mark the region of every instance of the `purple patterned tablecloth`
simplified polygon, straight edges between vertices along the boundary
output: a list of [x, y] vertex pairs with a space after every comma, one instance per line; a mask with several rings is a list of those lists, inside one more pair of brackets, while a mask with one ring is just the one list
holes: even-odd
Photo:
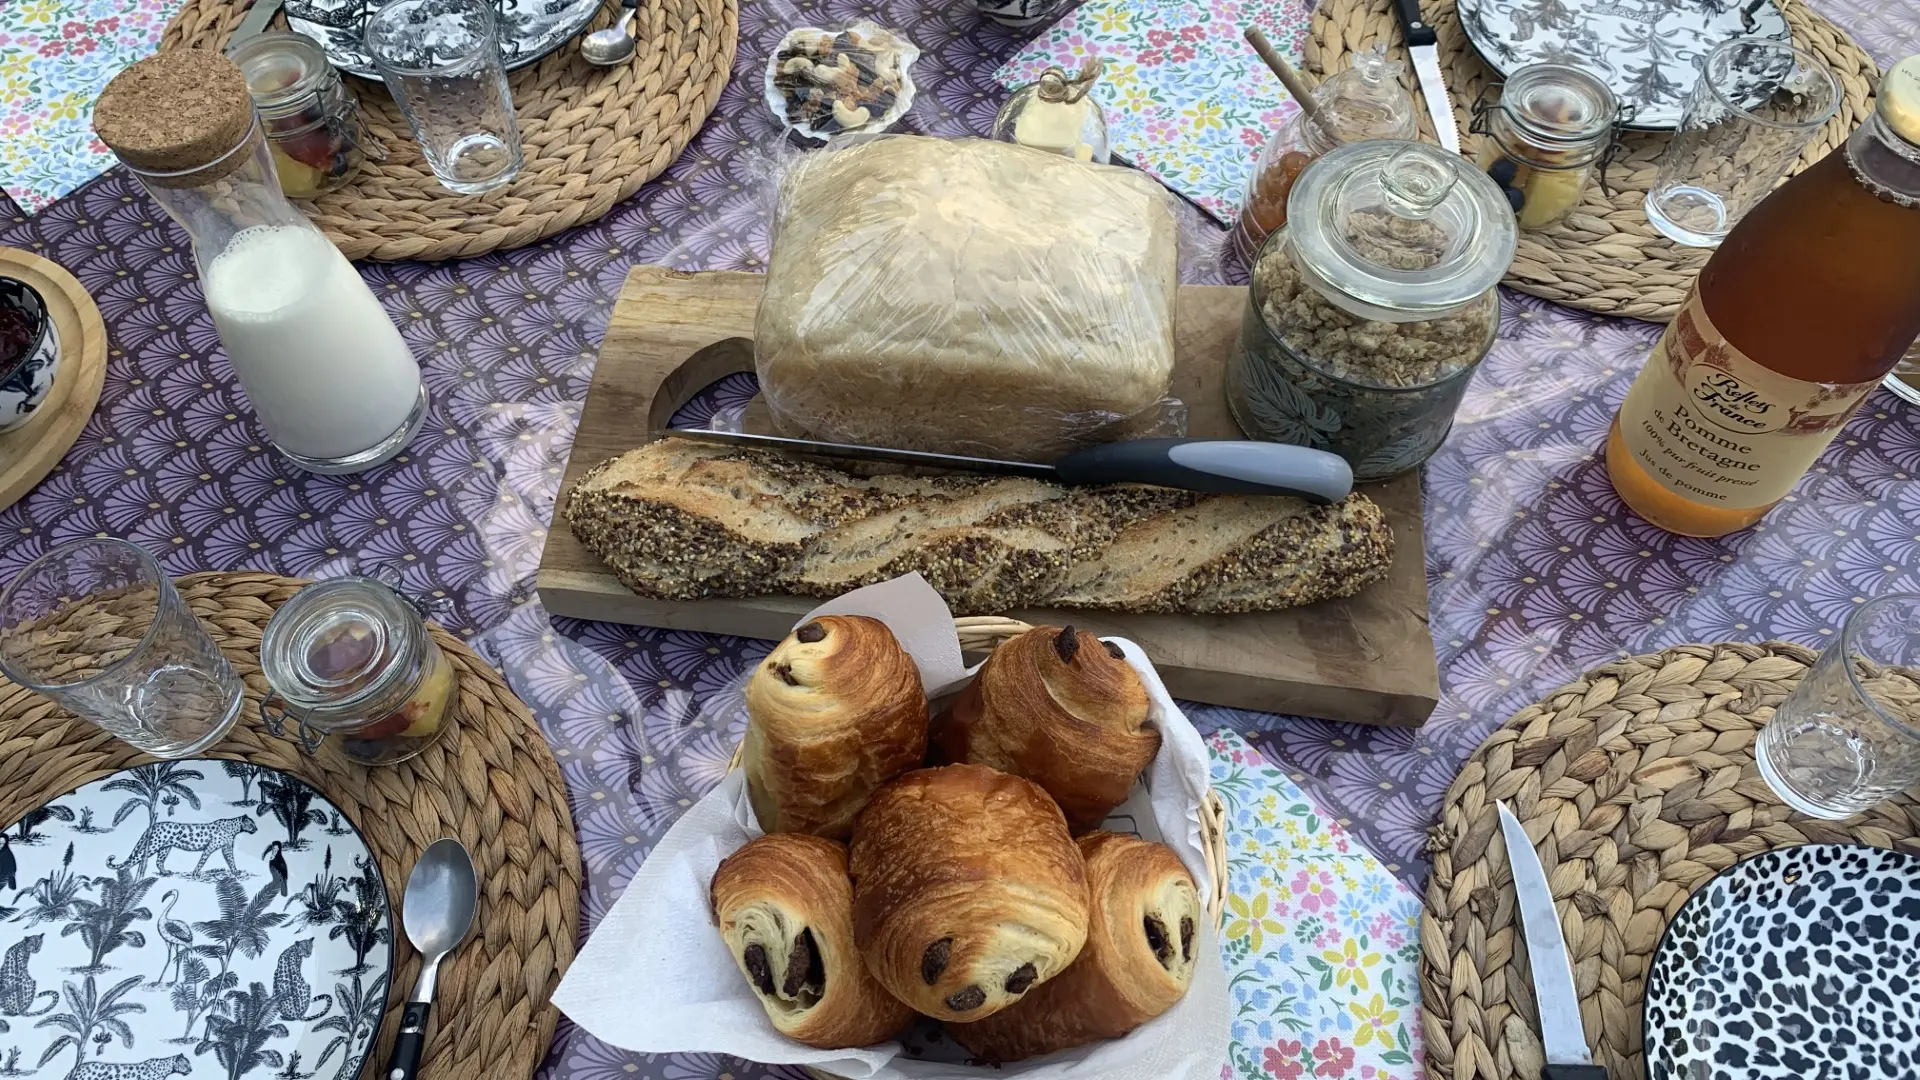
[[[776, 133], [759, 100], [753, 66], [799, 14], [784, 3], [744, 5], [739, 66], [715, 116], [671, 172], [599, 223], [520, 251], [455, 263], [363, 266], [424, 365], [434, 412], [405, 457], [357, 478], [321, 478], [297, 472], [267, 449], [220, 351], [184, 238], [124, 173], [110, 173], [30, 219], [0, 203], [0, 244], [40, 250], [71, 269], [95, 295], [109, 326], [111, 358], [101, 405], [61, 467], [0, 517], [0, 582], [58, 541], [97, 534], [124, 535], [151, 548], [172, 573], [249, 568], [310, 577], [391, 567], [414, 593], [447, 600], [443, 618], [502, 666], [551, 739], [569, 783], [587, 870], [584, 925], [589, 931], [675, 816], [720, 778], [733, 748], [726, 734], [698, 727], [694, 705], [765, 652], [764, 642], [550, 619], [533, 590], [534, 573], [599, 341], [625, 271], [639, 262], [700, 269], [758, 269], [767, 249], [766, 197], [754, 178]], [[1598, 661], [1681, 642], [1780, 638], [1820, 646], [1864, 597], [1920, 584], [1920, 413], [1878, 391], [1793, 496], [1756, 529], [1718, 541], [1675, 538], [1629, 516], [1611, 491], [1597, 452], [1613, 410], [1658, 334], [1649, 324], [1582, 315], [1509, 294], [1498, 345], [1475, 379], [1452, 437], [1427, 470], [1427, 563], [1443, 692], [1435, 718], [1421, 730], [1380, 730], [1197, 706], [1196, 723], [1243, 730], [1405, 881], [1424, 876], [1423, 834], [1463, 756], [1506, 715]], [[1002, 95], [990, 75], [1024, 38], [978, 24], [969, 4], [831, 0], [818, 17], [871, 20], [903, 29], [924, 48], [915, 123], [942, 136], [985, 132]], [[612, 1049], [564, 1026], [546, 1074], [566, 1080], [699, 1080], [798, 1075], [796, 1071], [699, 1056], [646, 1057]], [[1909, 0], [1827, 0], [1823, 6], [1884, 63], [1920, 47], [1920, 7]]]

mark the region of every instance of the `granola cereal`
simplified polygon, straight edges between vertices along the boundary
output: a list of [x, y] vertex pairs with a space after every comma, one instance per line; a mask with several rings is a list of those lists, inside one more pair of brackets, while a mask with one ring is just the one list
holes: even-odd
[[[1380, 479], [1418, 465], [1444, 440], [1472, 369], [1491, 346], [1498, 318], [1498, 292], [1491, 289], [1463, 307], [1431, 319], [1400, 322], [1367, 320], [1331, 303], [1295, 266], [1284, 228], [1265, 244], [1253, 270], [1249, 309], [1228, 375], [1229, 403], [1240, 426], [1252, 437], [1313, 446], [1342, 454], [1354, 468], [1356, 480]], [[1421, 270], [1437, 264], [1444, 254], [1445, 234], [1428, 223], [1369, 209], [1350, 214], [1342, 232], [1346, 241], [1369, 259], [1397, 270]]]

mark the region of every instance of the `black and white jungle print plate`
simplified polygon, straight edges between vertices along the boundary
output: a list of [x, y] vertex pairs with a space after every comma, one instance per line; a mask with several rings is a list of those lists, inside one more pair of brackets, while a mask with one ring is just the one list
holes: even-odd
[[1653, 957], [1645, 988], [1643, 1012], [1646, 1075], [1651, 1080], [1736, 1077], [1742, 1080], [1912, 1080], [1920, 1075], [1920, 858], [1866, 845], [1814, 844], [1776, 850], [1739, 862], [1715, 877], [1688, 899], [1668, 926]]
[[123, 771], [53, 800], [0, 832], [0, 1076], [63, 1080], [354, 1080], [384, 1013], [393, 961], [393, 924], [384, 881], [365, 841], [334, 805], [299, 779], [241, 762], [202, 759], [152, 763]]
[[1678, 125], [1687, 99], [1697, 79], [1699, 62], [1721, 42], [1747, 34], [1788, 41], [1789, 31], [1784, 17], [1771, 0], [1462, 0], [1457, 7], [1466, 35], [1491, 68], [1505, 77], [1527, 64], [1546, 62], [1570, 64], [1588, 70], [1606, 82], [1621, 104], [1634, 110], [1627, 126], [1650, 130], [1671, 130]]

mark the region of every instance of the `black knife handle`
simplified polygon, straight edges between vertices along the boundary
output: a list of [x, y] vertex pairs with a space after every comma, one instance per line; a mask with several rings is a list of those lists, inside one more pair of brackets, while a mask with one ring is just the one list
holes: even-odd
[[1408, 47], [1431, 45], [1437, 45], [1437, 36], [1432, 26], [1425, 21], [1420, 9], [1419, 0], [1394, 0], [1395, 9]]
[[1294, 496], [1319, 504], [1338, 502], [1352, 490], [1352, 472], [1345, 460], [1336, 455], [1304, 446], [1252, 441], [1157, 438], [1130, 440], [1099, 445], [1071, 453], [1053, 462], [1061, 482], [1070, 485], [1138, 483], [1209, 493]]
[[1609, 1080], [1608, 1073], [1604, 1067], [1595, 1065], [1548, 1064], [1543, 1067], [1541, 1074], [1542, 1080]]
[[408, 1002], [404, 1009], [400, 1030], [390, 1055], [387, 1068], [376, 1080], [414, 1080], [418, 1072], [426, 1041], [426, 1032], [430, 1002]]

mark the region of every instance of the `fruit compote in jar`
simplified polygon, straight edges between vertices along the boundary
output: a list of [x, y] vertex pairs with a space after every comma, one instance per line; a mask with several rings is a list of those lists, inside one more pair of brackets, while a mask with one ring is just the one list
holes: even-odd
[[245, 76], [257, 112], [266, 131], [275, 168], [284, 193], [292, 199], [311, 199], [346, 184], [369, 155], [380, 160], [385, 155], [370, 137], [361, 119], [357, 99], [329, 63], [319, 43], [294, 32], [270, 32], [253, 37], [234, 49], [230, 55]]
[[386, 765], [406, 760], [428, 749], [454, 721], [451, 706], [458, 685], [454, 669], [430, 634], [422, 616], [408, 601], [379, 581], [362, 577], [345, 577], [308, 585], [282, 606], [268, 623], [261, 643], [261, 664], [273, 691], [261, 704], [262, 720], [277, 734], [288, 720], [295, 721], [303, 748], [313, 754], [328, 735], [338, 735], [343, 755], [365, 765]]

